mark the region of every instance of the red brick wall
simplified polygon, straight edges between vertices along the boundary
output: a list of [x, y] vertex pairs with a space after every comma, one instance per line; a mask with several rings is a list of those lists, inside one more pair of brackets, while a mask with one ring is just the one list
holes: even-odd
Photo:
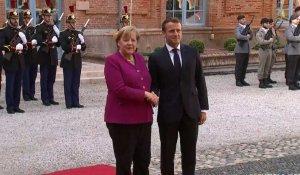
[[[118, 13], [118, 0], [89, 0], [90, 6], [90, 10], [76, 10], [75, 14], [78, 18], [77, 25], [84, 24], [87, 19], [90, 18], [89, 28], [94, 29], [117, 29], [119, 20]], [[161, 0], [133, 0], [132, 13], [133, 13], [132, 18], [132, 25], [133, 25], [139, 28], [160, 28], [161, 19], [164, 17], [165, 13], [161, 14], [161, 9], [165, 9], [165, 3], [161, 2]], [[69, 6], [76, 4], [76, 0], [63, 0], [63, 9], [66, 15], [69, 13]], [[130, 10], [130, 0], [123, 0], [122, 4], [128, 6], [128, 10]]]
[[0, 17], [1, 15], [0, 22], [0, 27], [2, 27], [2, 25], [5, 21], [6, 19], [5, 15], [6, 17], [5, 12], [5, 1], [1, 0], [3, 1], [0, 1]]
[[270, 17], [274, 18], [275, 16], [276, 0], [270, 0], [266, 1], [258, 0], [229, 0], [231, 1], [225, 0], [209, 0], [207, 6], [208, 4], [207, 10], [208, 8], [207, 21], [208, 21], [207, 26], [214, 27], [230, 27], [235, 26], [237, 22], [236, 17], [241, 14], [244, 14], [248, 20], [249, 22], [252, 17], [254, 14], [255, 16], [253, 26], [258, 26], [262, 17]]

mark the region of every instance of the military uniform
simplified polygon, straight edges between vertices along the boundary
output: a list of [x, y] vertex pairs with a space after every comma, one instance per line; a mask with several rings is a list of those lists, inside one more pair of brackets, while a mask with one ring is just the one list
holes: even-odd
[[[86, 49], [86, 45], [83, 39], [83, 36], [81, 32], [75, 30], [69, 29], [67, 29], [60, 33], [60, 43], [62, 48], [64, 52], [62, 56], [61, 62], [60, 66], [63, 68], [64, 80], [64, 91], [66, 108], [70, 109], [71, 107], [79, 108], [84, 106], [79, 103], [79, 96], [80, 78], [81, 74], [82, 62], [81, 51], [84, 51]], [[67, 18], [67, 23], [70, 22], [74, 22], [75, 24], [75, 16], [69, 15]], [[79, 36], [80, 34], [82, 38], [80, 40]]]
[[[40, 47], [38, 51], [38, 62], [40, 65], [40, 79], [41, 93], [41, 97], [42, 101], [45, 106], [48, 106], [52, 104], [56, 105], [59, 103], [54, 101], [53, 87], [55, 82], [56, 77], [56, 73], [58, 62], [58, 58], [57, 47], [59, 47], [59, 43], [57, 42], [58, 38], [59, 33], [57, 34], [54, 30], [54, 25], [43, 22], [36, 27], [36, 34], [37, 42]], [[43, 15], [51, 16], [51, 12], [49, 8], [43, 10]], [[55, 40], [56, 42], [52, 42]]]
[[[23, 113], [24, 111], [19, 108], [20, 103], [21, 83], [21, 74], [24, 67], [23, 49], [23, 45], [25, 41], [22, 41], [20, 36], [21, 32], [15, 27], [9, 24], [2, 30], [2, 36], [0, 37], [2, 48], [5, 52], [3, 62], [3, 69], [5, 70], [6, 80], [6, 89], [5, 96], [7, 107], [7, 112], [10, 114], [17, 112]], [[18, 19], [18, 15], [15, 9], [9, 12], [9, 18], [14, 19], [12, 18]]]
[[[2, 74], [3, 59], [3, 54], [1, 49], [0, 51], [0, 96], [1, 94], [1, 88]], [[0, 41], [2, 41], [2, 39], [1, 39], [3, 36], [3, 28], [0, 28]], [[4, 47], [3, 46], [2, 42], [1, 44], [0, 42], [0, 48]], [[4, 109], [3, 108], [0, 104], [0, 109]]]
[[[294, 32], [297, 26], [297, 25], [294, 24], [292, 22], [286, 30], [285, 33], [286, 38], [288, 42], [286, 49], [286, 53], [288, 57], [287, 74], [287, 78], [288, 82], [289, 90], [297, 90], [299, 87], [298, 88], [296, 84], [297, 80], [297, 70], [299, 69], [300, 63], [300, 36], [294, 36]], [[290, 21], [294, 20], [298, 18], [298, 15], [295, 14], [291, 16]]]
[[[262, 27], [261, 26], [256, 34], [256, 37], [257, 41], [260, 46], [259, 51], [259, 63], [258, 72], [257, 76], [259, 81], [259, 88], [268, 88], [273, 87], [267, 83], [267, 79], [269, 74], [269, 70], [271, 65], [272, 51], [272, 45], [273, 39], [266, 40], [265, 37], [269, 29], [267, 27], [263, 26]], [[261, 23], [262, 25], [270, 23], [269, 22], [269, 20], [265, 18], [264, 17], [261, 21]]]
[[[250, 50], [249, 40], [251, 40], [251, 37], [250, 38], [246, 35], [242, 35], [242, 33], [245, 27], [246, 26], [239, 23], [236, 27], [235, 30], [235, 36], [239, 43], [237, 43], [234, 50], [236, 59], [235, 72], [236, 85], [239, 86], [248, 86], [250, 85], [246, 82], [245, 81], [246, 71], [248, 66]], [[239, 20], [246, 17], [244, 17], [242, 15], [237, 18]], [[249, 34], [250, 36], [252, 36], [252, 32], [250, 29]]]
[[[25, 34], [28, 42], [27, 43], [27, 48], [24, 52], [24, 57], [25, 67], [23, 73], [22, 90], [23, 98], [25, 101], [34, 100], [38, 100], [34, 97], [35, 95], [35, 82], [37, 75], [38, 66], [37, 57], [37, 48], [36, 46], [37, 42], [35, 34], [35, 27], [31, 26], [26, 27], [26, 24], [24, 24], [21, 29], [23, 29], [27, 28], [27, 29]], [[31, 17], [31, 11], [27, 10], [23, 12], [23, 16], [26, 17]]]

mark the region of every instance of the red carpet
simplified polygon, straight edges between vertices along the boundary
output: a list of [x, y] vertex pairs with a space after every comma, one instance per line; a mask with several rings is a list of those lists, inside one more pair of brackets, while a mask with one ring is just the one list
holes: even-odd
[[106, 165], [95, 165], [97, 166], [93, 166], [77, 168], [73, 169], [65, 170], [60, 171], [47, 174], [44, 175], [114, 175], [116, 174], [115, 167], [110, 166]]

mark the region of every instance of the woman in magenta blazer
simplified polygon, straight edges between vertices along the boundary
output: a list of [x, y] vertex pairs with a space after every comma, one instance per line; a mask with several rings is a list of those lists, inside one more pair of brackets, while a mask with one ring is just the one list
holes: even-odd
[[142, 55], [136, 52], [136, 46], [139, 39], [139, 35], [135, 27], [127, 26], [119, 31], [117, 35], [116, 40], [118, 51], [107, 57], [104, 71], [108, 92], [105, 110], [105, 120], [110, 136], [112, 139], [114, 152], [116, 160], [116, 175], [131, 175], [131, 165], [133, 161], [133, 175], [148, 175], [149, 173], [148, 167], [150, 163], [151, 153], [150, 147], [151, 141], [151, 128], [153, 117], [152, 104], [156, 104], [158, 98], [154, 93], [150, 93], [151, 78]]

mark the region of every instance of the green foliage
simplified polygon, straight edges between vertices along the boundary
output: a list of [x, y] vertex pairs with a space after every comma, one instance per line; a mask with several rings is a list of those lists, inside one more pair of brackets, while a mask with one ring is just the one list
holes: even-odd
[[237, 43], [237, 40], [234, 38], [230, 38], [226, 39], [226, 41], [224, 43], [224, 48], [229, 51], [233, 51]]
[[203, 53], [205, 48], [205, 46], [203, 42], [200, 40], [194, 39], [190, 41], [189, 46], [192, 47], [196, 48], [200, 53]]
[[252, 49], [257, 50], [259, 50], [260, 46], [257, 42]]
[[155, 52], [163, 48], [164, 47], [159, 46], [155, 48], [154, 47], [154, 52]]

